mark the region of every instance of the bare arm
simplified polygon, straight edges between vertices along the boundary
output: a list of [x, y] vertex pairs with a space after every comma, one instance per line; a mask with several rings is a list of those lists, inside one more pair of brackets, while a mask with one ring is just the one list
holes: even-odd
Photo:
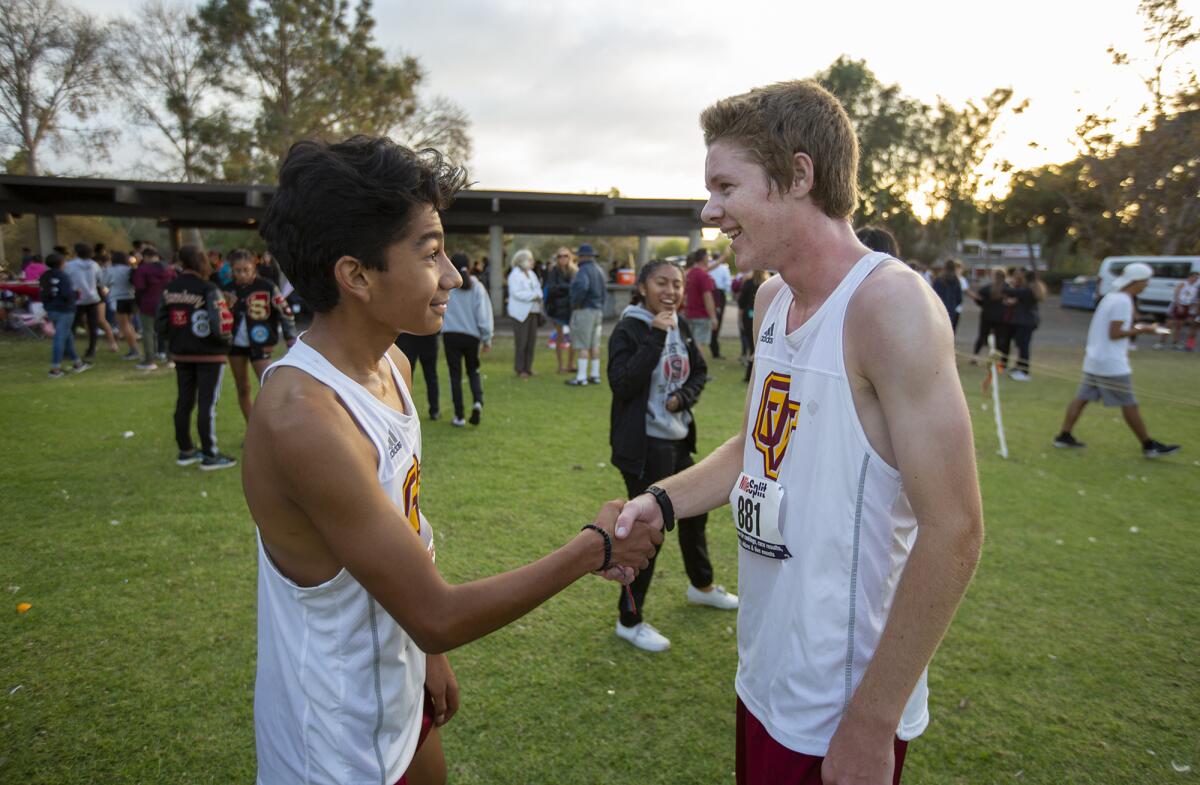
[[[752, 390], [748, 389], [740, 430], [699, 462], [682, 472], [655, 484], [665, 490], [670, 498], [676, 519], [695, 516], [726, 504], [734, 484], [741, 473], [748, 412]], [[648, 494], [642, 494], [626, 504], [617, 522], [616, 537], [623, 538], [636, 521], [644, 521], [658, 528], [662, 526], [661, 511], [655, 499]], [[755, 298], [753, 336], [757, 336], [761, 326], [762, 315], [766, 313], [770, 304], [783, 285], [782, 278], [775, 276], [760, 286]]]
[[[524, 615], [580, 577], [599, 568], [603, 560], [603, 537], [591, 530], [578, 533], [566, 545], [527, 566], [460, 586], [444, 582], [410, 525], [376, 481], [376, 453], [334, 398], [311, 395], [293, 400], [265, 428], [277, 454], [290, 456], [277, 475], [285, 495], [307, 518], [338, 562], [345, 567], [427, 653], [438, 653], [474, 640]], [[639, 568], [645, 566], [662, 534], [642, 526], [624, 541], [613, 543], [613, 561]], [[621, 502], [609, 502], [595, 522], [611, 533]]]
[[[831, 742], [825, 770], [826, 782], [874, 782], [884, 771], [870, 766], [890, 760], [893, 738], [906, 704], [922, 672], [934, 654], [974, 573], [983, 542], [983, 524], [970, 418], [954, 363], [953, 339], [939, 303], [916, 278], [906, 273], [884, 280], [867, 282], [852, 301], [847, 323], [847, 368], [869, 384], [879, 401], [903, 486], [917, 520], [917, 539], [904, 570], [880, 643]], [[905, 331], [895, 331], [891, 313], [906, 313]]]

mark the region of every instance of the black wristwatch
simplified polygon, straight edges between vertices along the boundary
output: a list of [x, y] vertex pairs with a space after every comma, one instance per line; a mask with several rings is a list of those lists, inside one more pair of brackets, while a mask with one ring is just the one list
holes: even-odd
[[666, 491], [660, 487], [653, 485], [647, 488], [646, 492], [652, 495], [659, 505], [663, 519], [663, 527], [664, 531], [668, 532], [672, 531], [675, 525], [675, 516], [672, 503]]

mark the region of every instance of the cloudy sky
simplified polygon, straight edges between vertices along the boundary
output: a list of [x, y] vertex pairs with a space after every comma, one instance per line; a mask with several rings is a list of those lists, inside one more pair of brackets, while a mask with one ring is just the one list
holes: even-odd
[[[1108, 111], [1127, 118], [1145, 99], [1145, 89], [1131, 69], [1112, 66], [1106, 47], [1145, 53], [1135, 0], [1017, 0], [986, 4], [963, 0], [816, 3], [761, 0], [603, 0], [436, 0], [422, 3], [376, 0], [377, 39], [390, 53], [416, 55], [428, 73], [424, 91], [449, 96], [470, 114], [475, 151], [471, 169], [481, 188], [562, 191], [604, 191], [614, 186], [630, 197], [703, 197], [703, 147], [696, 116], [711, 101], [771, 81], [809, 76], [843, 54], [864, 60], [883, 82], [898, 82], [907, 94], [930, 102], [940, 95], [955, 103], [984, 96], [994, 87], [1011, 86], [1030, 109], [1004, 123], [996, 153], [1021, 166], [1072, 158], [1070, 135], [1085, 111]], [[88, 8], [110, 16], [129, 7], [125, 0], [90, 0]], [[1181, 0], [1182, 8], [1200, 17], [1200, 0]]]

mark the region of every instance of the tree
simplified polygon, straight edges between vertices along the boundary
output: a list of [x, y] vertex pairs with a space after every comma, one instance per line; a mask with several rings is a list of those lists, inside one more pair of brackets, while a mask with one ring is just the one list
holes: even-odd
[[430, 103], [416, 102], [413, 112], [391, 131], [390, 135], [398, 142], [414, 149], [435, 148], [460, 165], [468, 163], [472, 149], [469, 131], [470, 121], [465, 111], [447, 97], [437, 96]]
[[[1146, 42], [1152, 45], [1153, 53], [1150, 59], [1141, 61], [1147, 70], [1139, 74], [1151, 97], [1152, 106], [1142, 108], [1144, 112], [1152, 111], [1155, 116], [1164, 116], [1168, 111], [1167, 100], [1171, 92], [1167, 83], [1173, 78], [1179, 79], [1182, 75], [1168, 66], [1169, 61], [1186, 50], [1200, 38], [1200, 29], [1194, 28], [1192, 18], [1179, 9], [1177, 0], [1140, 0], [1138, 9], [1143, 18], [1143, 27]], [[1115, 65], [1133, 65], [1135, 59], [1109, 45], [1108, 50]], [[1194, 85], [1195, 75], [1193, 70], [1189, 75]]]
[[348, 22], [349, 0], [207, 0], [198, 13], [195, 26], [206, 46], [206, 55], [231, 75], [227, 85], [258, 103], [258, 111], [253, 128], [253, 167], [262, 178], [271, 178], [292, 143], [303, 138], [318, 136], [341, 138], [357, 133], [380, 135], [398, 127], [415, 112], [414, 90], [422, 75], [417, 61], [409, 56], [394, 64], [374, 42], [370, 0], [360, 0]]
[[899, 84], [884, 85], [863, 61], [842, 56], [813, 78], [842, 101], [857, 133], [860, 149], [858, 180], [861, 199], [856, 220], [861, 225], [879, 223], [887, 225], [904, 245], [913, 238], [916, 223], [909, 195], [919, 188], [922, 175], [922, 162], [929, 152], [925, 132], [928, 108], [920, 101], [903, 96]]
[[231, 144], [248, 141], [239, 139], [228, 107], [215, 104], [222, 82], [221, 75], [206, 56], [200, 36], [191, 25], [187, 6], [160, 0], [147, 0], [136, 12], [132, 19], [122, 19], [113, 25], [113, 45], [120, 54], [110, 60], [117, 91], [136, 120], [157, 131], [167, 144], [157, 150], [170, 161], [166, 174], [190, 182], [223, 180], [223, 164], [231, 155]]
[[[987, 173], [980, 169], [995, 143], [994, 126], [1013, 97], [1011, 88], [997, 88], [980, 101], [969, 101], [960, 110], [940, 97], [929, 121], [930, 154], [928, 176], [933, 184], [933, 196], [944, 204], [947, 229], [944, 245], [952, 251], [970, 228], [969, 224], [978, 214], [976, 195]], [[1022, 112], [1028, 103], [1023, 102], [1012, 109], [1014, 113]]]
[[0, 117], [3, 121], [4, 143], [17, 149], [16, 160], [23, 166], [25, 174], [36, 175], [40, 173], [39, 155], [44, 143], [61, 144], [68, 134], [75, 140], [74, 151], [102, 152], [110, 136], [104, 129], [71, 129], [64, 124], [67, 116], [85, 117], [95, 111], [99, 102], [108, 92], [107, 70], [104, 66], [105, 28], [94, 19], [55, 0], [6, 0], [0, 7]]

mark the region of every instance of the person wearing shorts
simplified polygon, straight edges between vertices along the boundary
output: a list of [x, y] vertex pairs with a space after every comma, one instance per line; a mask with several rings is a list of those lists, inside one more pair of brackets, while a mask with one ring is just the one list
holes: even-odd
[[[974, 573], [984, 536], [969, 412], [956, 371], [953, 338], [944, 310], [918, 276], [899, 260], [861, 245], [848, 219], [857, 206], [858, 145], [854, 128], [838, 99], [812, 80], [777, 83], [719, 101], [701, 114], [709, 196], [700, 218], [726, 233], [740, 270], [774, 270], [779, 274], [760, 285], [754, 302], [755, 367], [740, 430], [695, 466], [659, 481], [627, 503], [618, 520], [617, 537], [634, 521], [663, 526], [729, 504], [739, 547], [736, 781], [739, 785], [897, 783], [908, 746], [929, 723], [926, 670]], [[905, 331], [894, 330], [895, 313], [905, 313]]]
[[552, 553], [508, 572], [457, 586], [446, 581], [435, 566], [432, 528], [423, 511], [422, 478], [431, 470], [412, 394], [412, 366], [394, 341], [397, 334], [434, 335], [442, 328], [450, 291], [463, 282], [445, 250], [441, 213], [470, 178], [432, 149], [415, 152], [384, 138], [357, 136], [336, 144], [307, 140], [292, 145], [280, 168], [279, 183], [259, 228], [287, 278], [314, 314], [311, 326], [266, 373], [246, 433], [243, 481], [247, 505], [256, 525], [258, 564], [257, 659], [254, 716], [258, 785], [441, 785], [447, 776], [438, 730], [458, 709], [458, 684], [445, 654], [525, 615], [584, 575], [619, 564], [627, 580], [648, 564], [662, 533], [642, 525], [627, 542], [611, 538], [621, 502], [609, 502], [592, 522]]
[[250, 368], [261, 386], [262, 376], [269, 364], [274, 347], [282, 336], [290, 347], [297, 336], [291, 311], [275, 283], [269, 279], [258, 275], [256, 262], [249, 251], [238, 249], [229, 254], [227, 259], [231, 272], [231, 282], [223, 291], [234, 319], [232, 344], [229, 350], [229, 363], [234, 375], [239, 405], [245, 420], [248, 421], [253, 399], [251, 392]]
[[1180, 445], [1165, 444], [1150, 438], [1132, 390], [1132, 371], [1128, 356], [1130, 337], [1155, 333], [1157, 329], [1153, 324], [1140, 325], [1133, 323], [1136, 296], [1145, 290], [1153, 274], [1152, 268], [1142, 262], [1127, 265], [1098, 305], [1089, 327], [1083, 370], [1083, 379], [1074, 398], [1067, 407], [1061, 430], [1052, 442], [1056, 448], [1082, 448], [1086, 445], [1072, 435], [1073, 428], [1089, 402], [1100, 401], [1107, 407], [1120, 407], [1125, 421], [1139, 442], [1145, 457], [1154, 459], [1180, 451]]
[[605, 279], [596, 262], [594, 248], [585, 242], [578, 249], [578, 269], [570, 285], [570, 331], [572, 338], [572, 347], [578, 354], [577, 376], [566, 381], [566, 385], [575, 386], [597, 385], [603, 383], [600, 374], [600, 347], [602, 335], [603, 308], [606, 296]]

